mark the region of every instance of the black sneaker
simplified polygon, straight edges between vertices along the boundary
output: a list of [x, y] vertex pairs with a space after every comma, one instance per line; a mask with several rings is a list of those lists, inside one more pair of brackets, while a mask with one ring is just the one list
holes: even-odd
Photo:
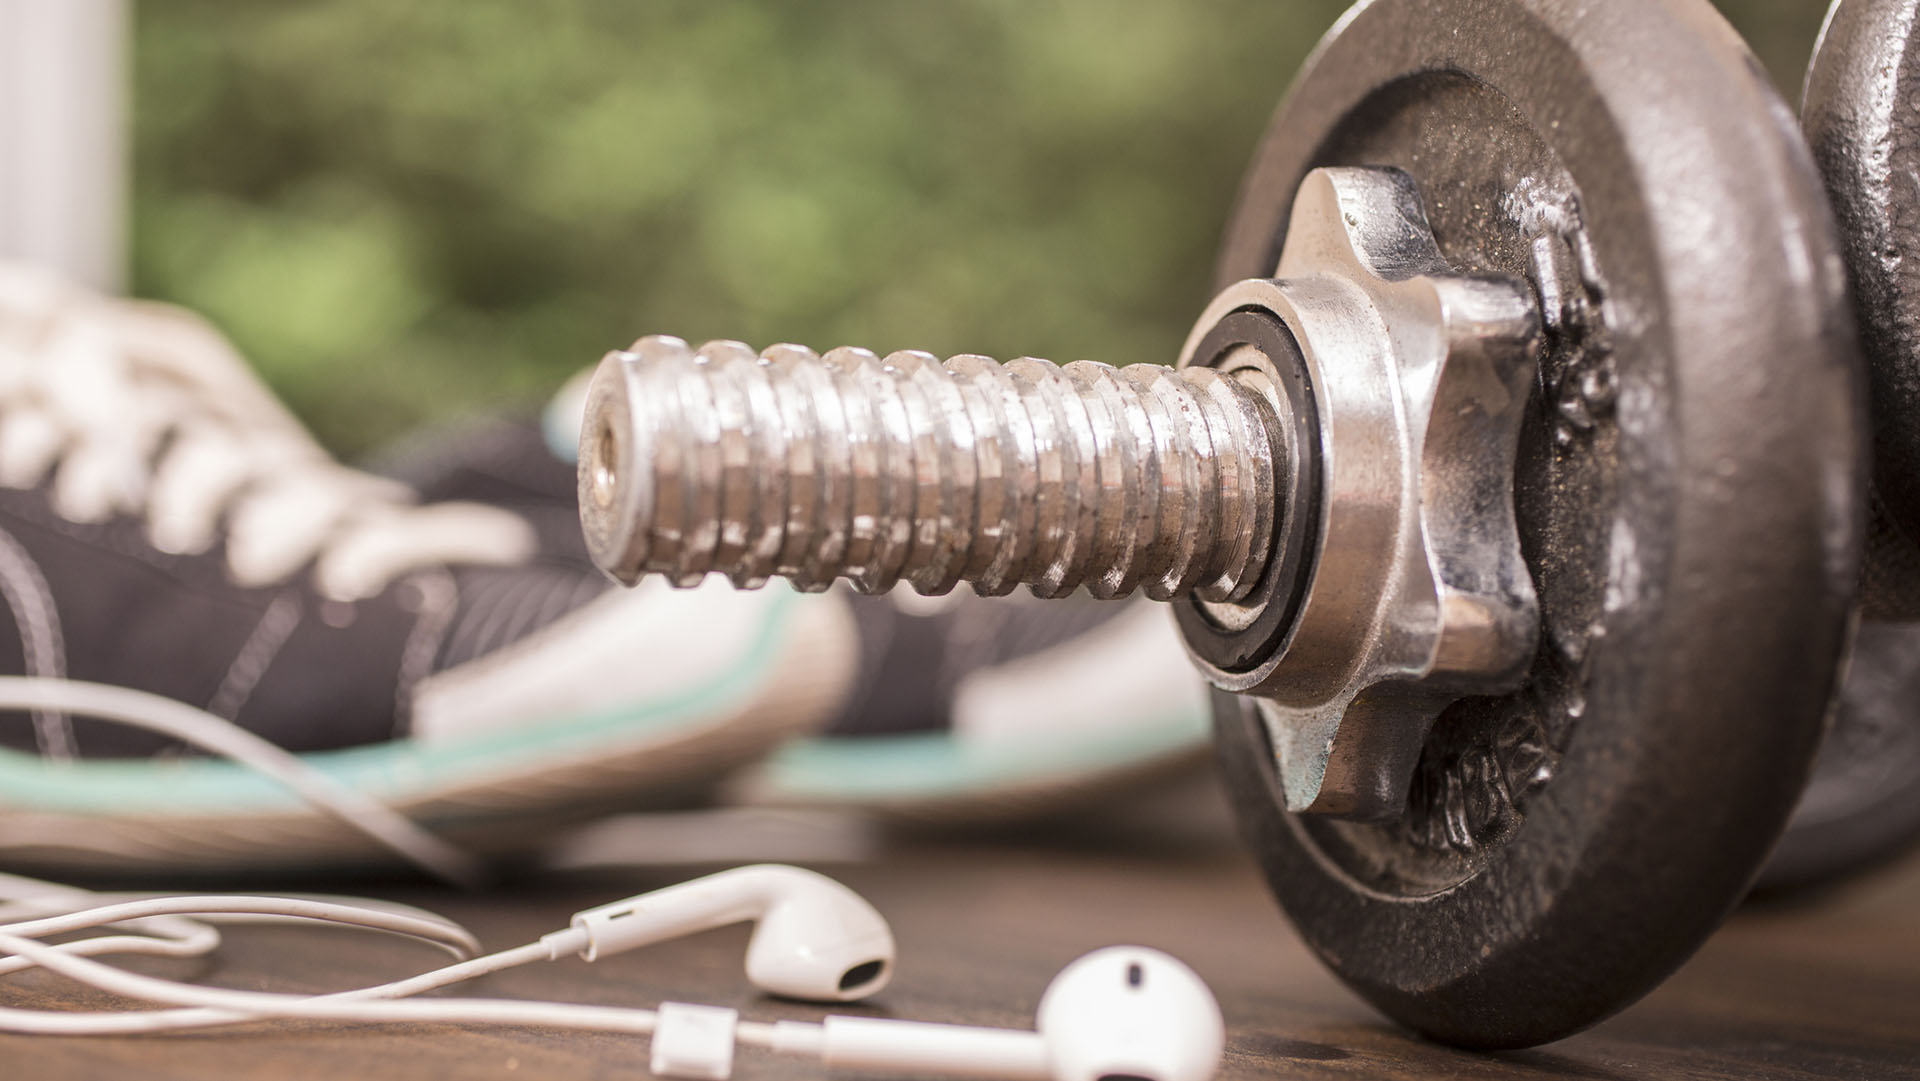
[[[1154, 603], [1077, 598], [1041, 602], [1024, 593], [988, 600], [964, 591], [929, 599], [901, 587], [884, 596], [864, 597], [841, 589], [795, 601], [850, 610], [859, 629], [859, 672], [848, 700], [823, 731], [798, 738], [729, 783], [734, 798], [753, 803], [856, 808], [936, 823], [970, 823], [1023, 817], [1134, 790], [1142, 780], [1190, 769], [1204, 760], [1210, 721], [1205, 686], [1188, 663], [1169, 614]], [[585, 378], [575, 378], [540, 416], [485, 418], [417, 434], [377, 457], [370, 467], [418, 488], [425, 498], [469, 500], [511, 509], [533, 523], [549, 558], [590, 566], [578, 525], [574, 459]], [[782, 582], [761, 591], [791, 595]]]
[[[150, 691], [218, 715], [460, 844], [504, 852], [535, 843], [551, 824], [612, 810], [675, 803], [833, 712], [849, 689], [859, 645], [845, 611], [779, 592], [616, 590], [580, 560], [543, 550], [528, 520], [494, 506], [418, 503], [403, 485], [338, 465], [319, 449], [212, 329], [178, 309], [94, 297], [33, 271], [0, 267], [0, 601], [0, 671]], [[136, 869], [304, 867], [381, 858], [373, 844], [252, 769], [134, 728], [45, 711], [0, 715], [0, 860], [10, 865]]]

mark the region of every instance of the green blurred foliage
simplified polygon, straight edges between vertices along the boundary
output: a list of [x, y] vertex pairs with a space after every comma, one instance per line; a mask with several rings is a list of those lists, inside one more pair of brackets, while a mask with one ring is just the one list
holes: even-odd
[[[848, 0], [804, 4], [523, 0], [281, 2], [152, 0], [137, 7], [134, 290], [198, 308], [222, 325], [327, 443], [354, 454], [422, 420], [541, 398], [568, 374], [641, 333], [961, 352], [1166, 361], [1205, 299], [1212, 255], [1243, 163], [1294, 69], [1346, 0], [1208, 0], [1188, 3]], [[1796, 0], [1742, 0], [1728, 5], [1776, 75], [1797, 82], [1821, 7]]]

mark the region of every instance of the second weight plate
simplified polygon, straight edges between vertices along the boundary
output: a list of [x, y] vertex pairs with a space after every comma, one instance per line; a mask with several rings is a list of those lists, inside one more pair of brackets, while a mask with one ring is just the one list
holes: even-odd
[[1810, 65], [1802, 121], [1837, 217], [1867, 369], [1873, 432], [1873, 509], [1862, 589], [1862, 625], [1849, 663], [1840, 705], [1809, 787], [1759, 885], [1772, 890], [1824, 884], [1874, 864], [1920, 842], [1920, 184], [1920, 0], [1840, 0], [1831, 11]]

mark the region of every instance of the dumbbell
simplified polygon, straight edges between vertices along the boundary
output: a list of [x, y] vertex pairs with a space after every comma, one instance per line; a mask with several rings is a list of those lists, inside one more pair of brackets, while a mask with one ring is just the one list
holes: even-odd
[[874, 354], [648, 338], [605, 359], [590, 389], [580, 463], [582, 524], [597, 562], [620, 579], [660, 573], [686, 585], [717, 572], [748, 588], [782, 576], [800, 588], [889, 589], [1145, 593], [1171, 604], [1193, 661], [1213, 684], [1218, 754], [1241, 826], [1281, 905], [1321, 960], [1384, 1013], [1429, 1036], [1472, 1047], [1523, 1047], [1574, 1033], [1632, 1002], [1688, 957], [1752, 883], [1807, 779], [1842, 662], [1863, 549], [1866, 406], [1839, 245], [1806, 144], [1743, 44], [1703, 0], [1373, 0], [1352, 10], [1317, 48], [1259, 145], [1228, 229], [1211, 302], [1172, 367]]

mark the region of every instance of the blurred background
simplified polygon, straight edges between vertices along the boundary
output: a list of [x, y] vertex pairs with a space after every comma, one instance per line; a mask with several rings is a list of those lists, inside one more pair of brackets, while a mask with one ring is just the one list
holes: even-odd
[[[447, 3], [150, 0], [132, 5], [130, 291], [195, 307], [223, 326], [327, 444], [354, 456], [420, 422], [543, 399], [566, 375], [642, 333], [957, 352], [1131, 361], [1169, 359], [1205, 299], [1214, 246], [1252, 143], [1306, 52], [1346, 6], [1345, 0], [1209, 0], [1176, 4], [1013, 0], [775, 3], [475, 0]], [[1727, 0], [1722, 6], [1793, 101], [1826, 4], [1817, 0]]]

